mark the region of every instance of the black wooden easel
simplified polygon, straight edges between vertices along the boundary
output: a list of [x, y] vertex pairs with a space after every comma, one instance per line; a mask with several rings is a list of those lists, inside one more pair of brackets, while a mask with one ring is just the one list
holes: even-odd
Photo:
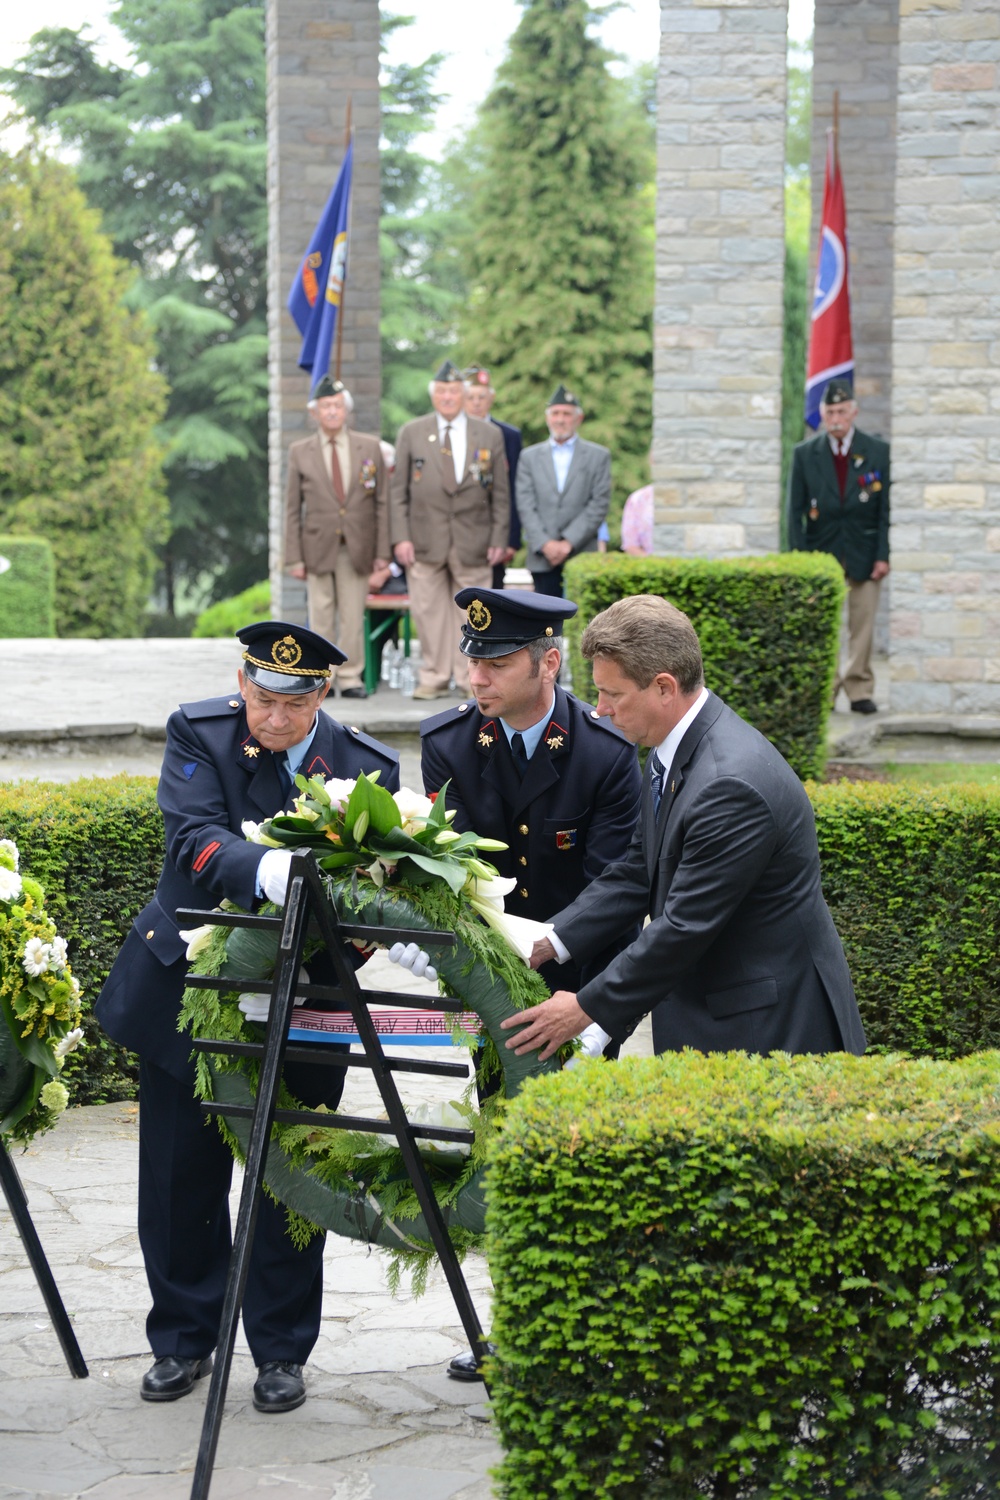
[[[408, 1122], [392, 1073], [397, 1072], [468, 1077], [466, 1065], [386, 1057], [367, 1006], [374, 1004], [457, 1012], [465, 1009], [461, 1001], [382, 991], [362, 991], [344, 952], [344, 940], [417, 942], [426, 947], [454, 946], [453, 933], [398, 929], [360, 923], [342, 923], [327, 898], [314, 855], [301, 849], [293, 855], [283, 917], [274, 917], [181, 909], [177, 920], [270, 930], [279, 935], [278, 958], [273, 983], [194, 975], [187, 980], [192, 987], [259, 993], [270, 990], [272, 1002], [263, 1045], [199, 1040], [194, 1045], [204, 1052], [263, 1059], [254, 1105], [202, 1103], [206, 1113], [252, 1119], [245, 1171], [217, 1346], [190, 1500], [207, 1500], [214, 1463], [273, 1121], [395, 1135], [467, 1337], [479, 1363], [487, 1352], [483, 1332], [416, 1141], [421, 1138], [472, 1144], [471, 1130], [415, 1125]], [[275, 1109], [281, 1074], [285, 1060], [371, 1069], [389, 1120], [299, 1110]], [[364, 1048], [363, 1056], [333, 1052], [323, 1043], [289, 1044], [287, 1035], [296, 996], [332, 1002], [351, 1013]], [[338, 982], [334, 987], [298, 983], [298, 975], [309, 924], [318, 932], [334, 965]]]
[[0, 1135], [0, 1179], [7, 1202], [56, 1332], [70, 1371], [75, 1378], [88, 1378], [89, 1372], [30, 1214], [27, 1197], [19, 1175]]

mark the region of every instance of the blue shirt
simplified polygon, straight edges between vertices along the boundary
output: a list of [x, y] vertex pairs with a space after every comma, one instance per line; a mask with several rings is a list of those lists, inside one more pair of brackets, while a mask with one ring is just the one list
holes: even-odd
[[526, 756], [530, 760], [551, 718], [554, 706], [554, 695], [544, 716], [527, 729], [516, 731], [502, 717], [499, 721], [510, 744], [515, 733], [520, 733], [524, 744]]
[[563, 490], [572, 460], [576, 439], [576, 434], [561, 444], [550, 438], [550, 447], [559, 493]]

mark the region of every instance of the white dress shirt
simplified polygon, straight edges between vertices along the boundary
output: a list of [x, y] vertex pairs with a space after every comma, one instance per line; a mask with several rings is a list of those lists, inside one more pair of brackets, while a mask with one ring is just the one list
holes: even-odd
[[437, 417], [439, 442], [444, 442], [446, 425], [451, 425], [450, 441], [456, 480], [460, 483], [465, 472], [468, 442], [467, 415], [463, 410], [449, 423], [437, 412]]
[[828, 434], [828, 439], [832, 451], [835, 456], [846, 456], [850, 451], [855, 431], [853, 425], [844, 439], [838, 439]]
[[550, 437], [550, 449], [556, 477], [557, 489], [561, 493], [564, 489], [575, 448], [576, 434], [561, 444]]

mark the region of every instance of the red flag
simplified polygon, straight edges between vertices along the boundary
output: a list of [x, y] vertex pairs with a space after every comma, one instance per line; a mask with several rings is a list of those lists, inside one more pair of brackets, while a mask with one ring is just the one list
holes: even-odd
[[805, 419], [810, 427], [818, 428], [820, 399], [827, 382], [836, 375], [853, 381], [854, 368], [850, 313], [846, 212], [840, 168], [834, 145], [834, 133], [829, 133], [821, 229], [807, 364]]

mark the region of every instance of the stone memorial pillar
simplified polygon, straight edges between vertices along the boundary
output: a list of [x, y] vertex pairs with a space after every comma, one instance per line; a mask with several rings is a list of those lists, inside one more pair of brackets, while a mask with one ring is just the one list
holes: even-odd
[[354, 174], [340, 373], [355, 399], [354, 427], [378, 433], [380, 425], [379, 263], [379, 11], [373, 0], [266, 0], [269, 227], [268, 298], [270, 415], [269, 424], [269, 540], [272, 606], [275, 616], [305, 622], [305, 585], [287, 579], [280, 570], [286, 454], [290, 442], [310, 431], [306, 410], [311, 378], [297, 364], [301, 338], [285, 307], [291, 283], [340, 169], [344, 153], [346, 105], [351, 98], [354, 133]]
[[839, 92], [839, 151], [847, 211], [852, 330], [857, 393], [861, 408], [861, 425], [866, 431], [890, 440], [894, 193], [896, 166], [896, 115], [899, 0], [816, 0], [814, 33], [813, 116], [811, 161], [812, 227], [810, 246], [810, 289], [814, 283], [824, 184], [828, 129], [833, 123], [833, 92]]
[[1000, 135], [1000, 14], [993, 0], [901, 0], [892, 367], [893, 515], [890, 597], [891, 708], [908, 713], [1000, 714], [1000, 296], [1000, 174], [996, 173]]
[[693, 0], [666, 0], [662, 7], [658, 108], [657, 231], [654, 342], [653, 473], [655, 488], [655, 550], [660, 553], [729, 557], [775, 550], [778, 546], [784, 249], [784, 159], [787, 21], [785, 0], [698, 4]]

